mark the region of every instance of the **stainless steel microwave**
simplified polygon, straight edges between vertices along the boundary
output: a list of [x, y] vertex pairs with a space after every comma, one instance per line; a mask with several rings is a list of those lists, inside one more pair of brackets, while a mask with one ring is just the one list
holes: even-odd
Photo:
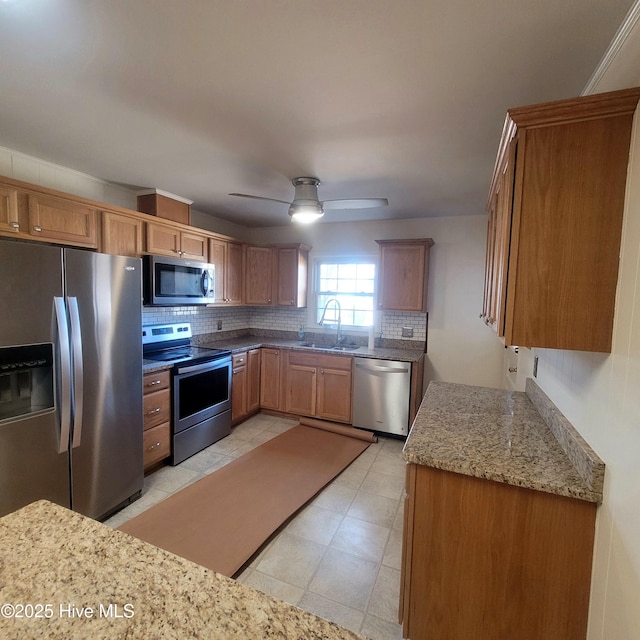
[[154, 306], [172, 306], [210, 304], [215, 302], [215, 278], [214, 265], [185, 259], [148, 255], [143, 259], [144, 281], [143, 292], [145, 305]]

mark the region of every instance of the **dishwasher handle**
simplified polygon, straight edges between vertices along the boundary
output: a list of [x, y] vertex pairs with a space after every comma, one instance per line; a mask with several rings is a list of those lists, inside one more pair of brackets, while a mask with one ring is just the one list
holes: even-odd
[[356, 362], [355, 367], [367, 371], [377, 372], [392, 373], [408, 373], [410, 370], [408, 366], [396, 367], [398, 366], [384, 366], [364, 363], [360, 362]]

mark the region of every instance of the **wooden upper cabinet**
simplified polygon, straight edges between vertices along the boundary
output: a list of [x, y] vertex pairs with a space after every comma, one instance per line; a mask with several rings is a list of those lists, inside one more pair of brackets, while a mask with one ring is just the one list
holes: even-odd
[[510, 110], [506, 119], [489, 196], [490, 221], [483, 315], [508, 345], [601, 352], [610, 352], [611, 347], [622, 221], [633, 116], [640, 96], [640, 88], [608, 93]]
[[283, 246], [277, 246], [277, 270], [276, 305], [302, 308], [307, 306], [308, 255], [310, 247], [300, 244], [301, 245]]
[[71, 245], [92, 248], [97, 248], [97, 209], [83, 203], [52, 196], [36, 194], [28, 194], [28, 234], [35, 238]]
[[215, 303], [230, 305], [242, 305], [242, 280], [243, 266], [242, 245], [238, 242], [217, 238], [209, 238], [209, 262], [214, 265], [215, 277]]
[[380, 247], [380, 252], [378, 302], [378, 308], [382, 310], [394, 310], [416, 312], [426, 312], [429, 259], [430, 247], [434, 244], [431, 238], [410, 240], [376, 240]]
[[146, 235], [147, 245], [147, 252], [151, 254], [185, 258], [204, 262], [208, 262], [208, 236], [204, 233], [199, 233], [194, 230], [181, 230], [180, 228], [147, 221], [147, 231]]
[[15, 188], [0, 186], [0, 231], [15, 234], [19, 233], [20, 229], [18, 214], [18, 192]]
[[100, 248], [102, 252], [110, 254], [134, 257], [140, 257], [144, 249], [144, 225], [143, 221], [132, 216], [108, 211], [101, 212], [102, 234]]
[[248, 305], [271, 305], [273, 301], [273, 283], [274, 261], [274, 253], [272, 248], [267, 246], [245, 245], [244, 250], [244, 302]]

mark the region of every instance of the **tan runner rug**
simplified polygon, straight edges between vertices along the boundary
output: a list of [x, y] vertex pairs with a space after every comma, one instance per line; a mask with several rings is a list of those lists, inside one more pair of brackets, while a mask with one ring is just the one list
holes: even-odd
[[120, 526], [120, 530], [227, 576], [232, 577], [260, 547], [278, 527], [314, 496], [369, 446], [372, 442], [310, 426], [298, 425], [243, 455], [237, 459], [177, 493]]

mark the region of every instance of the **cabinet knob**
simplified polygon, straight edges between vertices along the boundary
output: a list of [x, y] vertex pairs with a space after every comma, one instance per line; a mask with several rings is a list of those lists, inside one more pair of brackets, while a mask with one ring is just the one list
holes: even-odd
[[159, 380], [155, 380], [147, 383], [147, 386], [153, 386], [161, 384], [161, 381]]
[[43, 231], [42, 230], [42, 227], [37, 225], [34, 226], [34, 231], [39, 232]]
[[156, 408], [155, 408], [149, 411], [148, 411], [146, 415], [153, 415], [159, 413], [160, 413], [161, 409], [160, 407]]
[[517, 373], [517, 367], [509, 367], [508, 370], [511, 373]]
[[149, 446], [149, 447], [145, 450], [149, 452], [160, 446], [161, 446], [161, 444], [160, 442], [156, 442], [156, 443]]
[[19, 223], [17, 222], [12, 222], [11, 225], [12, 229], [13, 228], [19, 229]]

